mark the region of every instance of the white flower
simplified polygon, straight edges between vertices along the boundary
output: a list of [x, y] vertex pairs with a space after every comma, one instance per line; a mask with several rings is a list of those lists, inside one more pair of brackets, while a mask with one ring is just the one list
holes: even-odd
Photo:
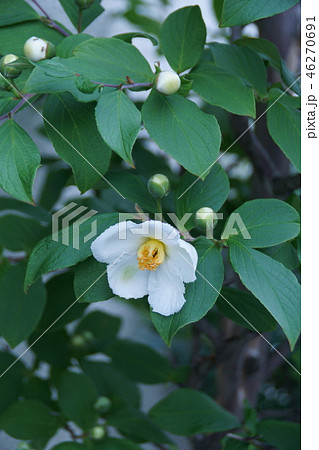
[[156, 90], [163, 94], [168, 95], [175, 94], [173, 93], [177, 92], [180, 87], [181, 83], [179, 76], [174, 72], [170, 71], [162, 71], [164, 72], [160, 72], [156, 79], [155, 86], [156, 86]]
[[[148, 294], [148, 301], [154, 311], [164, 316], [168, 316], [177, 312], [181, 309], [185, 302], [184, 294], [185, 290], [184, 283], [194, 282], [196, 278], [195, 271], [197, 264], [198, 256], [194, 247], [181, 239], [178, 230], [168, 224], [153, 220], [137, 224], [129, 221], [114, 225], [106, 230], [92, 242], [91, 247], [93, 255], [98, 261], [109, 264], [107, 271], [109, 285], [115, 294], [126, 299], [143, 297]], [[126, 238], [123, 240], [123, 230], [126, 231]]]
[[25, 43], [23, 48], [24, 54], [28, 59], [34, 62], [39, 62], [37, 61], [43, 60], [47, 58], [52, 58], [55, 54], [55, 49], [54, 45], [50, 42], [46, 40], [33, 36], [28, 39]]

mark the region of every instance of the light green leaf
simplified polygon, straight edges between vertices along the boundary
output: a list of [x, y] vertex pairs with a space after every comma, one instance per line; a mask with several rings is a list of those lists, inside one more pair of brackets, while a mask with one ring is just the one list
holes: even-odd
[[93, 408], [98, 396], [93, 384], [89, 378], [86, 375], [72, 372], [63, 372], [58, 378], [57, 385], [59, 406], [66, 417], [74, 422], [83, 430], [87, 430], [94, 426], [98, 418], [98, 412]]
[[45, 102], [43, 112], [45, 119], [45, 126], [47, 133], [57, 152], [72, 168], [76, 182], [80, 190], [84, 192], [93, 187], [96, 182], [101, 179], [107, 170], [109, 164], [111, 153], [110, 149], [104, 142], [97, 129], [95, 121], [93, 104], [80, 104], [68, 93], [52, 94], [48, 96]]
[[269, 91], [269, 100], [267, 114], [267, 124], [269, 132], [272, 138], [299, 171], [301, 170], [301, 112], [294, 106], [295, 98], [283, 93], [283, 92], [278, 89], [274, 88]]
[[76, 46], [85, 41], [92, 38], [92, 36], [88, 34], [80, 33], [81, 34], [77, 34], [68, 36], [62, 40], [56, 48], [56, 56], [63, 58], [69, 58], [73, 56], [73, 51]]
[[182, 177], [176, 191], [175, 201], [177, 214], [180, 219], [185, 213], [193, 213], [189, 220], [185, 224], [186, 228], [190, 229], [195, 226], [195, 214], [198, 209], [202, 207], [210, 207], [216, 212], [218, 211], [227, 199], [229, 192], [229, 179], [224, 169], [218, 164], [214, 164], [208, 176], [203, 181], [188, 173], [185, 173]]
[[247, 47], [234, 45], [229, 45], [218, 43], [213, 43], [208, 45], [213, 53], [215, 64], [220, 67], [225, 68], [230, 71], [231, 71], [240, 76], [263, 97], [267, 97], [267, 74], [265, 65], [260, 56], [254, 51]]
[[[253, 247], [257, 248], [270, 247], [292, 239], [298, 235], [300, 231], [300, 219], [296, 209], [281, 200], [275, 199], [259, 199], [246, 202], [238, 208], [231, 214], [226, 223], [222, 235], [222, 239], [227, 239], [241, 243], [248, 247]], [[245, 235], [248, 231], [249, 235]]]
[[267, 310], [253, 295], [248, 292], [228, 287], [224, 287], [221, 292], [221, 294], [217, 301], [217, 306], [220, 312], [233, 321], [243, 327], [252, 330], [257, 330], [260, 332], [273, 330], [277, 327], [277, 323], [270, 313]]
[[260, 0], [257, 2], [254, 0], [225, 0], [223, 8], [221, 22], [220, 26], [223, 27], [245, 25], [247, 24], [263, 18], [269, 17], [282, 12], [290, 8], [296, 4], [299, 0]]
[[10, 25], [21, 22], [25, 22], [30, 20], [34, 20], [39, 18], [39, 16], [34, 9], [30, 6], [23, 0], [1, 0], [1, 7], [0, 26]]
[[[104, 8], [100, 4], [102, 0], [94, 0], [93, 4], [89, 8], [82, 10], [82, 29], [84, 29], [92, 22], [102, 13], [104, 12]], [[79, 8], [74, 1], [66, 0], [59, 0], [69, 18], [74, 26], [77, 28], [78, 24]]]
[[208, 169], [217, 159], [220, 146], [221, 138], [219, 126], [215, 117], [201, 111], [196, 104], [178, 95], [164, 96], [153, 90], [144, 104], [142, 111], [142, 118], [146, 128], [149, 133], [151, 138], [158, 144], [160, 148], [166, 152], [192, 173], [199, 176], [204, 179], [208, 174]]
[[12, 405], [0, 416], [0, 427], [9, 435], [17, 439], [48, 439], [54, 435], [63, 422], [59, 416], [53, 415], [48, 407], [42, 402], [35, 400], [18, 401]]
[[190, 323], [196, 322], [206, 315], [206, 314], [214, 305], [219, 295], [223, 280], [224, 270], [222, 258], [219, 250], [208, 240], [201, 238], [194, 243], [199, 256], [196, 274], [196, 281], [185, 285], [186, 290], [185, 295], [186, 302], [180, 311], [173, 315], [166, 317], [156, 313], [152, 313], [151, 317], [154, 325], [164, 341], [170, 346], [174, 336], [179, 329]]
[[44, 310], [46, 301], [46, 294], [45, 289], [41, 281], [37, 282], [26, 294], [23, 291], [23, 282], [26, 268], [24, 262], [15, 266], [11, 266], [0, 280], [0, 290], [1, 294], [0, 307], [0, 333], [12, 348], [16, 347], [18, 344], [29, 337], [36, 327]]
[[240, 277], [242, 282], [261, 302], [279, 323], [287, 337], [292, 350], [297, 340], [300, 332], [300, 286], [294, 274], [281, 264], [262, 253], [246, 247], [240, 243], [230, 240], [230, 257], [233, 267]]
[[126, 42], [131, 43], [134, 38], [145, 38], [150, 40], [154, 46], [158, 45], [158, 42], [156, 38], [147, 33], [141, 32], [127, 32], [129, 33], [118, 34], [111, 37], [115, 38], [120, 39]]
[[206, 27], [202, 17], [200, 8], [196, 5], [183, 8], [176, 11], [169, 15], [162, 26], [161, 33], [161, 44], [164, 54], [172, 68], [179, 73], [196, 65], [200, 57], [203, 50], [206, 38]]
[[[53, 240], [51, 235], [40, 241], [34, 248], [29, 259], [25, 281], [25, 290], [41, 275], [50, 271], [72, 266], [92, 255], [91, 254], [90, 246], [92, 242], [92, 238], [85, 242], [84, 239], [92, 230], [92, 222], [97, 221], [97, 235], [118, 221], [118, 214], [110, 214], [106, 213], [89, 218], [79, 227], [79, 238], [80, 248], [78, 249], [73, 247], [73, 225], [66, 229], [60, 229], [57, 236], [57, 241]], [[63, 232], [68, 236], [68, 246], [62, 241]]]
[[107, 145], [119, 155], [122, 159], [130, 164], [133, 164], [132, 155], [132, 149], [140, 129], [141, 123], [141, 114], [135, 105], [122, 90], [117, 90], [113, 92], [106, 93], [99, 98], [95, 111], [97, 126], [100, 133]]
[[108, 300], [114, 296], [114, 295], [108, 284], [106, 272], [106, 264], [103, 264], [91, 257], [77, 265], [74, 270], [75, 271], [74, 282], [74, 289], [76, 297], [79, 298], [79, 303], [90, 303]]
[[181, 388], [174, 391], [158, 403], [151, 409], [149, 414], [160, 427], [174, 434], [180, 435], [191, 436], [200, 433], [214, 433], [229, 430], [240, 426], [238, 419], [232, 414], [220, 406], [212, 399], [207, 395], [202, 392], [196, 391], [192, 389]]
[[0, 187], [8, 193], [21, 201], [34, 203], [32, 196], [32, 187], [36, 172], [40, 165], [40, 154], [35, 144], [28, 134], [15, 122], [9, 118], [0, 128]]
[[196, 92], [207, 102], [213, 105], [219, 106], [235, 114], [244, 115], [255, 117], [256, 115], [254, 94], [252, 89], [246, 85], [242, 79], [227, 69], [209, 63], [198, 65], [188, 76], [193, 82], [192, 89]]

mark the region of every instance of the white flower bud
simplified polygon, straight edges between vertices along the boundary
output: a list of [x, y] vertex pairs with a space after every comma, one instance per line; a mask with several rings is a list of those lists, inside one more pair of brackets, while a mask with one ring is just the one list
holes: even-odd
[[101, 440], [105, 435], [105, 429], [101, 426], [95, 426], [92, 430], [91, 428], [90, 434], [91, 438], [95, 440]]
[[180, 78], [175, 72], [169, 71], [162, 71], [164, 72], [160, 72], [156, 79], [155, 84], [156, 90], [163, 94], [168, 95], [170, 95], [176, 93], [180, 87], [181, 83]]
[[104, 413], [108, 412], [111, 408], [112, 404], [110, 399], [109, 398], [104, 396], [100, 396], [97, 400], [94, 405], [94, 409], [100, 413]]
[[151, 195], [156, 198], [162, 198], [167, 195], [170, 189], [170, 183], [168, 179], [165, 175], [161, 174], [155, 174], [149, 179], [148, 184], [148, 189]]
[[0, 71], [2, 75], [6, 78], [11, 79], [18, 77], [21, 73], [22, 70], [19, 68], [11, 66], [10, 68], [9, 64], [19, 59], [16, 55], [12, 54], [6, 54], [0, 61]]
[[46, 40], [33, 36], [25, 42], [23, 51], [25, 56], [30, 60], [34, 62], [37, 62], [41, 60], [48, 59], [52, 58], [55, 54], [55, 46], [50, 42]]
[[217, 221], [217, 219], [214, 215], [214, 211], [209, 207], [202, 207], [196, 212], [195, 219], [196, 225], [199, 229], [204, 230], [209, 229], [213, 229], [214, 226]]

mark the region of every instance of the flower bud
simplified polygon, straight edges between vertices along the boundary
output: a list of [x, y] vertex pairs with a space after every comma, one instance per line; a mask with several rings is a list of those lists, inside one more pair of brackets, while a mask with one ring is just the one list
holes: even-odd
[[111, 400], [107, 397], [103, 396], [99, 396], [97, 400], [94, 405], [94, 409], [100, 413], [105, 413], [109, 411], [112, 405]]
[[94, 0], [75, 0], [76, 5], [81, 9], [86, 9], [88, 8], [93, 4]]
[[155, 198], [162, 198], [168, 194], [170, 189], [170, 183], [168, 179], [165, 175], [161, 174], [155, 174], [149, 179], [148, 184], [148, 189], [151, 195]]
[[12, 79], [16, 78], [20, 75], [22, 71], [21, 68], [13, 67], [14, 66], [9, 66], [9, 64], [19, 59], [16, 55], [12, 54], [8, 54], [4, 56], [3, 56], [1, 60], [0, 61], [0, 71], [3, 76], [8, 79]]
[[202, 207], [196, 212], [195, 219], [196, 226], [203, 231], [209, 229], [213, 229], [216, 222], [217, 222], [217, 218], [215, 217], [214, 216], [214, 211], [209, 207]]
[[83, 93], [90, 94], [94, 92], [98, 87], [98, 85], [91, 82], [90, 79], [84, 76], [80, 75], [81, 76], [76, 77], [76, 85], [79, 90]]
[[23, 48], [24, 54], [28, 59], [34, 62], [38, 62], [38, 61], [51, 58], [55, 56], [55, 46], [50, 42], [44, 39], [32, 36], [25, 43]]
[[155, 86], [156, 90], [163, 94], [168, 95], [175, 94], [173, 93], [177, 92], [180, 87], [181, 83], [180, 78], [175, 72], [169, 71], [164, 71], [159, 73], [155, 80]]
[[90, 430], [90, 436], [91, 438], [96, 440], [100, 440], [104, 437], [106, 433], [104, 428], [101, 426], [95, 426], [94, 428]]

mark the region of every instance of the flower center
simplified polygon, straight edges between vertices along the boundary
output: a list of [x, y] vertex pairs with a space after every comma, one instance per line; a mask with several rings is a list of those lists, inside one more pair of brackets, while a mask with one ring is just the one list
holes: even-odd
[[149, 239], [140, 247], [137, 254], [138, 258], [138, 266], [141, 271], [146, 269], [151, 271], [156, 270], [157, 267], [164, 262], [165, 256], [165, 245], [160, 241], [156, 239]]

